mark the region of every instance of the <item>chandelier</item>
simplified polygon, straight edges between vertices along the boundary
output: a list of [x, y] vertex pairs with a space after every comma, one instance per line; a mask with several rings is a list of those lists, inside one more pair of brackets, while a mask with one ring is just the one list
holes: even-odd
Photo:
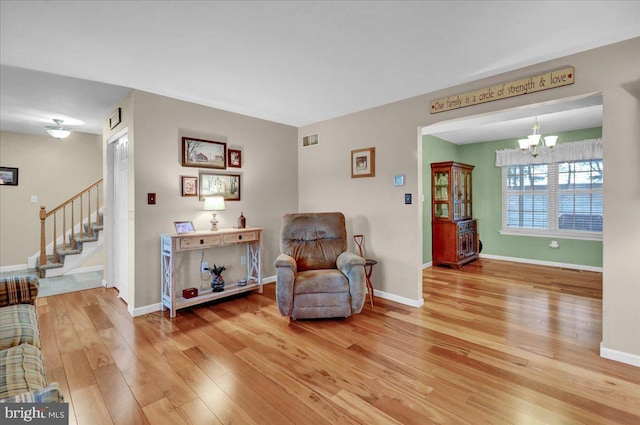
[[550, 135], [543, 138], [539, 132], [541, 128], [536, 117], [535, 123], [533, 127], [533, 133], [527, 136], [527, 138], [518, 140], [519, 146], [523, 153], [532, 155], [535, 158], [543, 151], [544, 147], [553, 148], [556, 144], [558, 136]]

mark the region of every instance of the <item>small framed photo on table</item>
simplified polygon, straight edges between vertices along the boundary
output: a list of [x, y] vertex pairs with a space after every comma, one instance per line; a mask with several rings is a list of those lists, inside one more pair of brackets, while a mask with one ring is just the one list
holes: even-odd
[[176, 231], [177, 235], [178, 234], [192, 233], [196, 231], [193, 224], [192, 221], [175, 221], [174, 224]]

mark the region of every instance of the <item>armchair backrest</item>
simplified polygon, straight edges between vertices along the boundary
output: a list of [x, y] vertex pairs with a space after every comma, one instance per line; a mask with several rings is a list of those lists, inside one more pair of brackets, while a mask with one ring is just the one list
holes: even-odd
[[333, 213], [302, 213], [286, 214], [283, 218], [280, 249], [282, 253], [289, 255], [296, 260], [298, 271], [318, 269], [331, 269], [336, 268], [336, 261], [339, 255], [347, 249], [345, 218], [343, 214], [338, 212]]

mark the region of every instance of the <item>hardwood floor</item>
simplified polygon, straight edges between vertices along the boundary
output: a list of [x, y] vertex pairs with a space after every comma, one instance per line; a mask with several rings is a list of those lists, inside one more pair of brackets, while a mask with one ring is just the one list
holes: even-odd
[[436, 267], [423, 271], [425, 306], [413, 308], [376, 298], [374, 309], [366, 304], [362, 313], [345, 320], [291, 321], [279, 315], [275, 301], [275, 285], [266, 285], [265, 292], [179, 311], [177, 318], [170, 320], [166, 311], [131, 319], [115, 290], [100, 288], [37, 299], [48, 381], [58, 381], [70, 406], [71, 424], [280, 424], [544, 424], [640, 424], [640, 369], [600, 358], [602, 302], [600, 274], [480, 259], [459, 271]]

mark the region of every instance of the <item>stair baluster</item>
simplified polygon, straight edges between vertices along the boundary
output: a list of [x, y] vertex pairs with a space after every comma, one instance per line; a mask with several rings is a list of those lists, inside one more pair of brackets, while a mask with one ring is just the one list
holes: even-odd
[[[61, 247], [63, 256], [67, 255], [67, 235], [70, 231], [70, 248], [74, 250], [78, 249], [76, 238], [75, 227], [78, 223], [80, 230], [79, 236], [83, 243], [87, 237], [91, 238], [97, 233], [92, 225], [91, 218], [91, 191], [95, 188], [96, 194], [95, 213], [96, 215], [95, 226], [101, 226], [103, 221], [100, 216], [100, 192], [103, 179], [100, 179], [55, 208], [47, 212], [45, 206], [41, 206], [39, 214], [41, 225], [40, 253], [37, 268], [39, 268], [40, 277], [45, 277], [45, 272], [48, 261], [47, 262], [46, 222], [47, 218], [52, 217], [53, 223], [53, 239], [52, 262], [56, 263], [60, 262], [61, 256], [58, 251], [57, 244], [58, 211], [62, 210], [61, 231], [63, 241]], [[86, 221], [87, 229], [85, 233], [84, 208], [83, 204], [85, 193], [87, 196], [87, 219]], [[79, 201], [79, 223], [75, 222], [75, 209], [76, 201]], [[71, 208], [71, 222], [67, 226], [66, 213], [67, 207]]]
[[87, 193], [87, 222], [87, 231], [88, 237], [92, 237], [93, 233], [91, 223], [91, 190], [90, 187]]

